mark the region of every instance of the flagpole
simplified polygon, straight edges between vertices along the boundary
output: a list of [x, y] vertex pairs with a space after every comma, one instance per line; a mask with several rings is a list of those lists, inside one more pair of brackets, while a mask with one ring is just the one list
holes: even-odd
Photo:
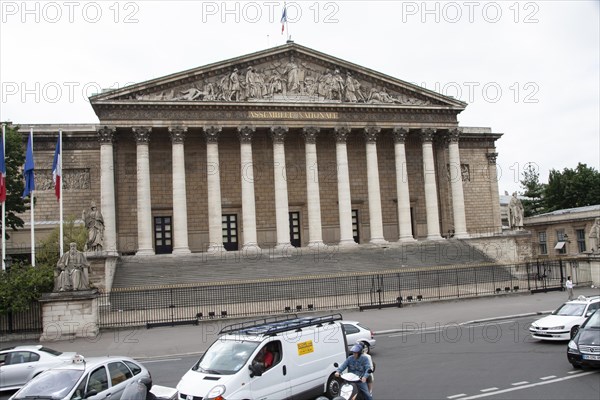
[[[6, 201], [2, 201], [2, 227], [1, 231], [2, 237], [2, 270], [5, 271], [6, 269], [5, 261], [6, 255], [6, 245], [5, 234], [6, 230], [5, 229]], [[6, 155], [5, 148], [6, 150], [5, 141], [5, 128], [6, 126], [3, 122], [2, 127], [2, 138], [3, 154], [6, 161]]]
[[[34, 212], [34, 208], [35, 188], [31, 191], [30, 198], [30, 206], [31, 216], [30, 220], [31, 224], [31, 265], [35, 268], [35, 236], [34, 229], [35, 223]], [[33, 128], [30, 128], [30, 133], [31, 149], [33, 153]]]
[[64, 240], [63, 235], [63, 192], [62, 187], [63, 183], [62, 174], [62, 130], [59, 130], [59, 159], [60, 173], [61, 175], [59, 181], [59, 195], [60, 193], [59, 202], [59, 217], [60, 221], [59, 236], [59, 248], [60, 246], [59, 253], [61, 257], [63, 254], [63, 244]]

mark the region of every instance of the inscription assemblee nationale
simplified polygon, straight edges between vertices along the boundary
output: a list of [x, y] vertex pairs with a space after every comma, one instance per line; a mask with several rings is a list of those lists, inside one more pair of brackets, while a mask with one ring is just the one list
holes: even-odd
[[306, 112], [284, 111], [249, 111], [248, 115], [250, 119], [251, 118], [260, 119], [266, 118], [271, 119], [310, 119], [333, 120], [338, 119], [338, 112]]

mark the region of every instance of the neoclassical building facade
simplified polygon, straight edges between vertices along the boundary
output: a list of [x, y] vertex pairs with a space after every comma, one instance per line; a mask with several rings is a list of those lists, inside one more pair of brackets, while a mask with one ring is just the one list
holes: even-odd
[[[91, 96], [90, 102], [100, 122], [94, 125], [34, 126], [38, 153], [52, 153], [58, 128], [64, 129], [63, 160], [65, 215], [78, 216], [91, 201], [98, 203], [105, 220], [104, 249], [110, 253], [148, 255], [163, 253], [181, 254], [220, 250], [271, 249], [284, 251], [288, 247], [370, 244], [440, 240], [451, 237], [464, 239], [502, 233], [497, 180], [495, 142], [502, 136], [488, 128], [459, 127], [457, 115], [466, 108], [466, 103], [290, 42], [285, 45]], [[58, 208], [42, 162], [38, 188], [37, 221], [55, 222]]]

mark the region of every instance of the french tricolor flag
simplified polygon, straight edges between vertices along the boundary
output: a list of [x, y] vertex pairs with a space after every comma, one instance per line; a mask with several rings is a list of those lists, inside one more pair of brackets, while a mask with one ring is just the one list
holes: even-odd
[[284, 2], [284, 7], [282, 13], [281, 19], [280, 21], [282, 25], [281, 35], [282, 34], [283, 34], [285, 29], [285, 25], [287, 22], [287, 14], [286, 5]]
[[61, 147], [61, 137], [60, 134], [58, 139], [54, 156], [53, 164], [52, 168], [53, 180], [55, 187], [55, 192], [57, 200], [60, 200], [61, 194], [61, 180], [62, 170]]
[[6, 202], [6, 164], [5, 160], [4, 141], [4, 134], [0, 143], [0, 202]]

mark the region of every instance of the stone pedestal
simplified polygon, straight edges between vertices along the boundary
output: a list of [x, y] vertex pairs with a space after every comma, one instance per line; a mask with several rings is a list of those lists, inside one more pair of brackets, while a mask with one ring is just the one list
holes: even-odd
[[39, 301], [42, 307], [42, 311], [43, 331], [39, 341], [54, 341], [71, 340], [75, 338], [92, 338], [97, 336], [99, 332], [97, 321], [97, 306], [98, 290], [87, 290], [83, 291], [79, 291], [52, 293], [45, 293]]
[[99, 251], [97, 252], [85, 252], [85, 256], [90, 264], [89, 273], [89, 283], [92, 288], [97, 288], [100, 293], [109, 293], [111, 290], [116, 267], [117, 256], [112, 255], [105, 251]]
[[589, 259], [590, 267], [590, 273], [592, 281], [592, 284], [596, 287], [600, 287], [600, 254], [595, 253], [591, 255], [590, 255]]

